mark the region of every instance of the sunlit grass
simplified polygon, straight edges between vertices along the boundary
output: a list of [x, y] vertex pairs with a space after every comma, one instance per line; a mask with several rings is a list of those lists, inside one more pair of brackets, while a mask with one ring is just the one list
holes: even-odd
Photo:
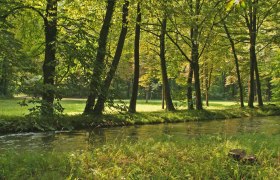
[[[29, 113], [28, 108], [30, 108], [34, 105], [30, 104], [22, 107], [18, 104], [24, 99], [22, 98], [16, 98], [12, 99], [0, 99], [0, 116], [21, 116], [25, 115]], [[66, 109], [64, 109], [64, 113], [70, 115], [74, 115], [81, 114], [83, 111], [85, 106], [86, 100], [87, 99], [65, 98], [61, 101], [62, 106]], [[161, 100], [150, 100], [147, 102], [144, 100], [138, 100], [137, 103], [137, 111], [140, 112], [149, 112], [164, 111], [161, 104]], [[232, 108], [238, 108], [239, 106], [240, 105], [236, 102], [232, 101], [211, 101], [209, 102], [210, 106], [208, 107], [204, 106], [205, 109], [213, 110], [217, 110], [220, 109], [220, 110]], [[174, 105], [176, 109], [183, 110], [187, 108], [186, 102], [174, 101]], [[123, 103], [127, 106], [129, 106], [129, 100], [123, 100]], [[108, 108], [106, 108], [106, 111], [108, 112], [112, 111]], [[117, 99], [115, 103], [120, 103]]]
[[[241, 134], [229, 137], [221, 135], [215, 136], [205, 135], [193, 138], [187, 138], [164, 135], [160, 138], [150, 138], [145, 140], [131, 141], [123, 139], [117, 143], [109, 142], [105, 144], [86, 151], [79, 151], [67, 153], [47, 152], [22, 152], [14, 154], [11, 152], [0, 154], [0, 179], [38, 179], [97, 179], [278, 179], [280, 176], [280, 155], [279, 148], [280, 136], [276, 135], [272, 136], [259, 134]], [[228, 156], [229, 149], [241, 148], [246, 150], [250, 154], [255, 154], [257, 157], [257, 163], [251, 164], [235, 161]]]

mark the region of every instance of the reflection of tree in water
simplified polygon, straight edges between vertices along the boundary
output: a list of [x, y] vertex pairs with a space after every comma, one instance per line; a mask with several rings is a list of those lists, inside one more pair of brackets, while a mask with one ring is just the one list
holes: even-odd
[[96, 148], [94, 147], [98, 146], [102, 144], [105, 144], [107, 142], [107, 138], [105, 132], [106, 129], [102, 128], [96, 128], [89, 131], [88, 141], [89, 149]]
[[43, 137], [42, 135], [41, 139], [43, 146], [42, 148], [44, 148], [44, 150], [51, 151], [53, 150], [53, 143], [56, 139], [56, 135], [53, 131], [53, 133], [46, 133]]

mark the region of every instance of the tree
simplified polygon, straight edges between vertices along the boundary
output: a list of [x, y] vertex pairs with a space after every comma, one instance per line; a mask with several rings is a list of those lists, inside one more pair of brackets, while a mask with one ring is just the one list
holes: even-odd
[[232, 39], [231, 34], [229, 31], [225, 21], [221, 22], [223, 23], [224, 29], [226, 33], [228, 39], [230, 43], [232, 51], [234, 58], [235, 65], [236, 69], [236, 73], [238, 81], [239, 90], [240, 102], [240, 106], [243, 107], [244, 107], [243, 88], [240, 74], [239, 65], [239, 61], [237, 56], [237, 52], [236, 52], [234, 40]]
[[100, 33], [100, 36], [98, 42], [98, 49], [96, 59], [94, 63], [93, 75], [92, 76], [90, 86], [90, 91], [89, 95], [87, 99], [86, 105], [84, 110], [84, 114], [92, 114], [95, 103], [95, 100], [101, 90], [101, 83], [102, 77], [101, 79], [102, 74], [105, 69], [105, 65], [104, 63], [106, 52], [107, 40], [109, 32], [111, 22], [113, 15], [115, 5], [116, 1], [114, 0], [108, 0], [107, 3], [106, 13]]
[[109, 88], [113, 79], [119, 63], [121, 57], [124, 44], [126, 38], [128, 21], [127, 16], [128, 18], [128, 11], [129, 1], [127, 0], [125, 0], [125, 2], [123, 6], [123, 9], [122, 14], [123, 12], [122, 19], [122, 27], [118, 43], [113, 60], [109, 71], [101, 87], [101, 90], [99, 96], [98, 94], [98, 99], [96, 104], [94, 108], [94, 114], [98, 115], [102, 113], [104, 109], [104, 105], [108, 95]]
[[140, 73], [139, 60], [139, 54], [140, 38], [140, 34], [141, 12], [141, 5], [139, 1], [137, 4], [137, 14], [135, 31], [135, 35], [134, 54], [134, 75], [133, 82], [132, 95], [130, 100], [129, 111], [129, 112], [134, 113], [136, 112], [136, 103], [138, 94], [139, 78]]
[[175, 109], [172, 100], [171, 95], [170, 88], [168, 80], [167, 69], [166, 65], [165, 52], [166, 51], [165, 44], [166, 29], [167, 23], [167, 19], [165, 14], [161, 22], [161, 27], [160, 44], [160, 57], [161, 69], [162, 77], [163, 89], [163, 93], [166, 104], [166, 110], [170, 111], [174, 111]]

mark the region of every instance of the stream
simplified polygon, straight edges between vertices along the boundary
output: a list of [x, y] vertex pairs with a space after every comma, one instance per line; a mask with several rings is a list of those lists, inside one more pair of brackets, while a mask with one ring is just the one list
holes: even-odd
[[2, 135], [0, 137], [0, 153], [6, 151], [12, 150], [17, 152], [22, 151], [49, 151], [68, 152], [80, 150], [86, 150], [93, 147], [101, 146], [109, 142], [112, 143], [117, 143], [124, 139], [135, 141], [150, 138], [159, 138], [165, 136], [177, 136], [189, 138], [205, 135], [216, 135], [231, 136], [246, 133], [253, 133], [264, 134], [269, 136], [278, 135], [280, 134], [280, 116], [275, 116], [273, 117], [261, 117], [238, 119], [217, 120], [207, 121], [199, 121], [182, 123], [149, 125], [104, 128], [98, 128], [91, 130], [86, 130], [69, 132], [63, 131], [40, 133], [25, 133]]

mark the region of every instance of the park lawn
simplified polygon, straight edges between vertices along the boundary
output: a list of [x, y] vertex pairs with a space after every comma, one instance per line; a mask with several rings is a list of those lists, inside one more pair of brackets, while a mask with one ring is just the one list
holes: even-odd
[[[164, 123], [181, 122], [201, 120], [208, 120], [223, 119], [238, 118], [256, 116], [271, 116], [280, 115], [280, 110], [279, 106], [271, 105], [260, 108], [249, 109], [251, 108], [241, 108], [234, 102], [215, 101], [210, 103], [211, 107], [205, 107], [205, 110], [193, 110], [189, 111], [184, 108], [178, 107], [176, 112], [167, 112], [161, 109], [161, 101], [150, 101], [146, 103], [140, 100], [138, 104], [138, 113], [133, 114], [126, 112], [121, 112], [114, 110], [107, 109], [103, 115], [99, 116], [89, 116], [81, 115], [85, 104], [85, 99], [65, 99], [60, 102], [65, 109], [64, 113], [65, 114], [51, 117], [46, 117], [38, 116], [38, 114], [27, 115], [29, 106], [21, 107], [18, 103], [23, 99], [19, 98], [14, 99], [0, 100], [0, 105], [1, 109], [0, 114], [0, 133], [2, 134], [19, 132], [65, 130], [88, 129], [98, 127], [104, 127], [119, 126], [141, 124], [149, 124]], [[179, 104], [180, 102], [175, 101], [174, 104]], [[128, 99], [123, 102], [128, 104]]]
[[[15, 98], [11, 99], [0, 99], [0, 116], [23, 116], [28, 114], [29, 113], [28, 109], [34, 106], [32, 105], [34, 104], [30, 104], [27, 106], [20, 106], [19, 102], [22, 102], [23, 98]], [[86, 99], [70, 98], [64, 98], [61, 102], [62, 106], [66, 109], [64, 109], [64, 113], [68, 115], [75, 115], [80, 114], [82, 113], [85, 106]], [[147, 104], [145, 100], [138, 100], [137, 103], [137, 111], [140, 112], [149, 112], [164, 111], [161, 106], [161, 100], [149, 100]], [[203, 107], [208, 110], [227, 109], [236, 107], [237, 108], [239, 107], [238, 103], [233, 101], [210, 101], [210, 106], [208, 107]], [[186, 108], [186, 102], [174, 101], [174, 104], [177, 110], [185, 110]], [[129, 100], [124, 100], [121, 102], [117, 100], [116, 99], [116, 103], [123, 104], [124, 104], [129, 107]], [[112, 110], [108, 109], [107, 108], [107, 112], [110, 112]]]

